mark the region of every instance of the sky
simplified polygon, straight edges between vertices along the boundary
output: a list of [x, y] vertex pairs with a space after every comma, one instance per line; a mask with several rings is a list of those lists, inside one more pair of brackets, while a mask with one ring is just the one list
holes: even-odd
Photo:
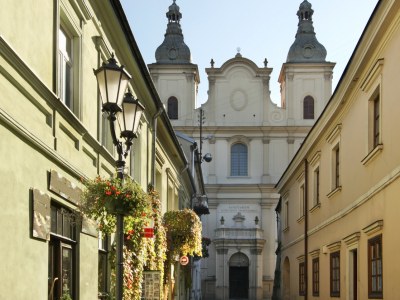
[[[269, 67], [273, 68], [270, 82], [271, 98], [273, 102], [280, 104], [280, 98], [278, 78], [282, 65], [286, 60], [289, 49], [295, 39], [298, 21], [296, 13], [302, 0], [249, 0], [245, 1], [233, 0], [176, 0], [182, 14], [181, 24], [185, 42], [191, 49], [192, 63], [197, 64], [200, 72], [200, 81], [197, 104], [203, 103], [207, 100], [208, 80], [205, 68], [210, 67], [211, 57], [215, 62], [215, 67], [220, 67], [223, 63], [236, 55], [238, 47], [242, 56], [255, 62], [261, 68], [266, 57]], [[336, 86], [378, 1], [379, 0], [308, 0], [312, 5], [314, 12], [313, 17], [314, 27], [318, 41], [325, 46], [328, 54], [325, 60], [336, 63], [333, 76], [333, 91]], [[166, 13], [173, 0], [120, 0], [143, 58], [146, 64], [156, 63], [155, 52], [158, 46], [163, 42], [167, 24]]]

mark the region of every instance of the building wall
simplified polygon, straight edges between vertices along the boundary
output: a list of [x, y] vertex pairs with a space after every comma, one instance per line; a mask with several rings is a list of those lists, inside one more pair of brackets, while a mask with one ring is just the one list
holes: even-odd
[[[330, 279], [330, 255], [340, 250], [340, 294], [337, 299], [354, 299], [354, 288], [357, 292], [357, 299], [371, 299], [368, 288], [371, 277], [369, 267], [371, 263], [368, 257], [369, 241], [382, 236], [383, 292], [380, 298], [387, 299], [400, 298], [393, 275], [399, 272], [396, 249], [400, 241], [396, 234], [398, 223], [395, 215], [399, 208], [397, 198], [400, 186], [399, 177], [400, 157], [398, 151], [400, 144], [394, 129], [399, 126], [397, 117], [400, 108], [397, 102], [399, 66], [396, 51], [400, 45], [399, 14], [399, 4], [395, 1], [386, 1], [379, 4], [367, 26], [362, 38], [335, 93], [320, 120], [314, 127], [277, 185], [282, 195], [282, 205], [281, 214], [284, 224], [285, 220], [284, 202], [289, 201], [289, 225], [287, 229], [283, 223], [281, 235], [282, 247], [282, 263], [280, 267], [284, 274], [286, 258], [290, 263], [290, 287], [283, 274], [281, 279], [282, 299], [302, 298], [299, 294], [299, 258], [306, 256], [308, 263], [308, 299], [319, 299], [331, 297]], [[371, 144], [373, 129], [372, 104], [377, 94], [379, 94], [379, 140], [376, 146]], [[302, 182], [308, 181], [308, 209], [304, 218], [299, 220], [298, 215]], [[320, 272], [320, 289], [318, 297], [313, 295], [312, 259], [319, 256]], [[337, 189], [333, 181], [335, 171], [334, 152], [336, 145], [340, 145], [339, 166], [339, 184]], [[315, 169], [319, 166], [320, 173], [320, 204], [315, 204]], [[304, 223], [306, 217], [308, 222], [307, 237], [307, 251], [305, 254]], [[308, 163], [308, 173], [305, 167], [305, 159]]]
[[[156, 164], [152, 157], [153, 118], [161, 102], [147, 73], [144, 62], [134, 54], [138, 49], [122, 19], [119, 1], [42, 0], [34, 3], [6, 1], [0, 13], [0, 135], [3, 142], [0, 151], [3, 161], [0, 167], [0, 177], [3, 188], [0, 193], [1, 215], [0, 221], [2, 241], [0, 248], [0, 256], [5, 258], [0, 279], [2, 283], [2, 296], [8, 299], [47, 299], [49, 291], [49, 246], [54, 234], [46, 231], [44, 236], [37, 237], [33, 227], [36, 220], [37, 205], [49, 206], [56, 205], [77, 213], [82, 178], [106, 177], [115, 176], [115, 159], [112, 147], [109, 152], [106, 148], [111, 138], [105, 129], [108, 125], [103, 123], [96, 79], [93, 73], [113, 52], [119, 64], [124, 64], [127, 70], [135, 79], [130, 84], [131, 91], [147, 107], [141, 122], [139, 138], [134, 141], [134, 152], [127, 157], [126, 173], [138, 181], [145, 191], [151, 180], [152, 165]], [[158, 177], [163, 210], [179, 208], [179, 202], [186, 203], [191, 200], [193, 189], [187, 173], [181, 173], [187, 163], [165, 114], [159, 117], [156, 145], [160, 164]], [[71, 242], [75, 257], [74, 299], [94, 299], [98, 297], [98, 229], [85, 221], [82, 226], [77, 225], [76, 244]], [[61, 101], [57, 80], [59, 66], [57, 38], [60, 22], [73, 39], [73, 67], [74, 71], [73, 106], [69, 107]], [[50, 226], [52, 219], [50, 212], [43, 215], [42, 226]], [[168, 209], [167, 200], [173, 205]]]

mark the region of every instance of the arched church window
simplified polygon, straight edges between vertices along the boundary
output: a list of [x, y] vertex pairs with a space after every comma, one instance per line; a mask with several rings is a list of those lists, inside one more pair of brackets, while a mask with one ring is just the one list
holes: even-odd
[[306, 119], [314, 119], [314, 98], [310, 96], [306, 96], [304, 99], [303, 106], [303, 118]]
[[167, 102], [167, 109], [168, 115], [171, 120], [177, 120], [178, 118], [178, 99], [175, 97], [173, 96], [169, 98]]
[[231, 146], [231, 176], [247, 176], [248, 174], [248, 150], [246, 145], [242, 143], [237, 143]]

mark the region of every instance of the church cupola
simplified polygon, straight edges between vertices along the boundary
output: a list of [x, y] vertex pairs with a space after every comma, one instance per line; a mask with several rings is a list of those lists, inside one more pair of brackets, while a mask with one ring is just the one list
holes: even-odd
[[185, 44], [181, 27], [180, 22], [182, 15], [180, 12], [179, 7], [176, 3], [176, 0], [173, 0], [173, 4], [169, 6], [169, 9], [166, 15], [168, 19], [167, 29], [163, 43], [158, 47], [155, 53], [156, 62], [164, 64], [182, 64], [191, 63], [191, 55], [189, 47]]
[[314, 12], [312, 8], [310, 3], [306, 0], [304, 0], [300, 5], [297, 15], [299, 20], [297, 33], [295, 41], [290, 48], [287, 58], [287, 63], [310, 62], [325, 62], [326, 57], [327, 53], [325, 47], [317, 41], [313, 25], [312, 16]]

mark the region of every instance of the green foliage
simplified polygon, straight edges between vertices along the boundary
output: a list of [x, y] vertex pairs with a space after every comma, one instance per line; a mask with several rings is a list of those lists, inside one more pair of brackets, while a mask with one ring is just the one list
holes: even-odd
[[164, 214], [164, 225], [167, 231], [167, 237], [169, 256], [172, 257], [184, 255], [196, 255], [201, 256], [202, 252], [201, 234], [202, 230], [201, 221], [194, 211], [187, 209], [177, 211], [169, 211]]
[[148, 195], [137, 182], [128, 177], [122, 183], [120, 179], [115, 178], [111, 179], [104, 179], [96, 176], [95, 180], [84, 180], [83, 183], [85, 187], [81, 197], [81, 203], [80, 207], [83, 214], [89, 218], [98, 222], [100, 230], [105, 234], [110, 234], [115, 232], [116, 228], [116, 213], [122, 213], [127, 216], [125, 223], [126, 233], [131, 229], [135, 229], [136, 225], [142, 224], [143, 218], [150, 213], [151, 209], [149, 205]]
[[[103, 234], [111, 234], [116, 232], [116, 213], [122, 213], [125, 215], [124, 222], [124, 247], [123, 251], [124, 261], [124, 272], [123, 276], [124, 290], [124, 300], [139, 300], [141, 296], [141, 291], [144, 265], [148, 263], [149, 259], [151, 245], [150, 241], [142, 236], [145, 227], [150, 225], [150, 222], [153, 217], [153, 210], [151, 198], [141, 187], [138, 183], [127, 177], [122, 183], [120, 179], [103, 179], [98, 177], [94, 180], [89, 180], [83, 181], [85, 188], [81, 198], [81, 210], [84, 215], [98, 222], [99, 228]], [[111, 278], [111, 294], [114, 294], [116, 278], [116, 273], [115, 269], [116, 261], [116, 251], [114, 243], [110, 255], [110, 263], [112, 267]]]

